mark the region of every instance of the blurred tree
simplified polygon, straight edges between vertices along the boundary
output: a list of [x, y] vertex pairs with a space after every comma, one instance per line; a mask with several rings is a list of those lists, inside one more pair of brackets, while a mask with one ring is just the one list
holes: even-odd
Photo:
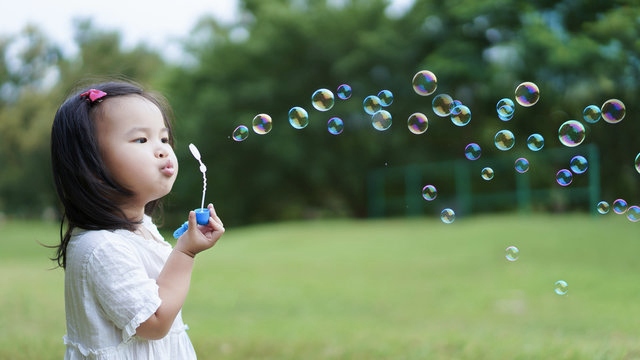
[[109, 79], [116, 77], [129, 78], [155, 89], [162, 83], [162, 69], [166, 66], [160, 54], [140, 45], [131, 50], [123, 49], [119, 33], [96, 30], [88, 19], [78, 23], [76, 29], [76, 39], [79, 50], [77, 57], [65, 58], [57, 45], [53, 44], [37, 27], [28, 26], [20, 33], [12, 37], [5, 38], [0, 41], [0, 51], [2, 55], [0, 66], [0, 169], [0, 211], [23, 216], [41, 215], [41, 210], [33, 214], [33, 209], [55, 208], [56, 199], [51, 178], [49, 144], [50, 127], [57, 107], [73, 89], [84, 82]]
[[[166, 67], [165, 62], [159, 52], [150, 48], [143, 43], [137, 45], [130, 50], [123, 47], [121, 34], [117, 31], [111, 31], [96, 28], [90, 19], [80, 19], [75, 22], [74, 38], [79, 50], [77, 56], [65, 59], [59, 63], [61, 75], [60, 89], [67, 90], [82, 83], [115, 78], [121, 78], [130, 79], [155, 89], [161, 85], [163, 71]], [[67, 95], [64, 91], [62, 95]]]
[[[617, 97], [627, 104], [627, 118], [618, 124], [587, 124], [587, 141], [599, 145], [603, 159], [603, 196], [637, 199], [640, 191], [632, 160], [637, 152], [634, 136], [640, 129], [634, 118], [640, 73], [640, 9], [630, 0], [595, 2], [586, 0], [534, 1], [499, 0], [415, 1], [405, 13], [390, 13], [387, 0], [355, 0], [333, 1], [285, 0], [270, 1], [240, 0], [241, 17], [233, 24], [222, 24], [209, 17], [201, 18], [184, 44], [186, 62], [167, 65], [159, 52], [142, 44], [125, 50], [119, 32], [96, 29], [89, 19], [76, 22], [77, 54], [65, 57], [37, 28], [29, 27], [21, 34], [0, 40], [0, 211], [15, 211], [53, 203], [48, 171], [44, 177], [41, 170], [48, 166], [48, 129], [57, 105], [81, 82], [114, 77], [128, 77], [167, 95], [175, 111], [181, 172], [167, 205], [169, 223], [181, 222], [186, 208], [199, 207], [202, 178], [186, 147], [191, 142], [198, 146], [209, 169], [207, 201], [215, 201], [228, 226], [263, 221], [325, 216], [367, 216], [366, 180], [372, 170], [461, 158], [463, 146], [472, 141], [483, 145], [483, 158], [529, 154], [523, 140], [534, 131], [544, 135], [547, 148], [562, 146], [556, 141], [559, 124], [570, 119], [581, 120], [583, 107]], [[471, 108], [473, 117], [469, 126], [457, 127], [431, 111], [431, 97], [418, 96], [410, 86], [413, 75], [424, 68], [438, 75], [438, 93], [448, 93]], [[531, 108], [517, 106], [513, 121], [498, 121], [495, 106], [502, 97], [514, 98], [514, 88], [523, 81], [534, 81], [541, 89], [541, 100]], [[393, 114], [393, 126], [387, 131], [376, 131], [362, 108], [363, 99], [384, 89], [391, 90], [396, 98], [388, 110]], [[318, 111], [311, 106], [311, 94], [322, 87], [334, 91], [342, 82], [353, 86], [353, 97], [348, 100], [337, 99], [330, 111]], [[241, 124], [251, 128], [253, 117], [260, 113], [271, 115], [274, 129], [266, 135], [251, 134], [241, 143], [231, 140], [232, 131]], [[493, 147], [493, 135], [503, 127], [517, 134], [516, 148], [507, 154]], [[427, 133], [417, 136], [406, 130], [406, 119], [414, 112], [424, 112], [430, 120]], [[309, 112], [309, 126], [295, 130], [288, 122], [288, 110], [299, 105]], [[327, 120], [335, 115], [345, 121], [344, 133], [335, 137], [327, 132]], [[533, 182], [553, 183], [553, 177], [546, 172], [530, 173]], [[506, 189], [514, 185], [498, 176], [491, 183]], [[539, 164], [548, 169], [559, 165], [555, 164]]]
[[[636, 93], [637, 61], [637, 10], [623, 1], [594, 4], [588, 1], [521, 2], [510, 0], [461, 1], [441, 3], [418, 0], [405, 14], [386, 16], [387, 1], [350, 1], [334, 2], [288, 1], [266, 2], [247, 0], [239, 2], [244, 15], [238, 23], [225, 27], [208, 18], [201, 21], [186, 47], [194, 60], [194, 66], [176, 70], [171, 88], [177, 112], [181, 116], [180, 137], [199, 143], [213, 170], [209, 193], [233, 222], [245, 222], [302, 217], [317, 214], [366, 216], [365, 178], [372, 168], [458, 158], [465, 144], [473, 140], [486, 144], [484, 156], [501, 155], [493, 146], [493, 135], [503, 127], [518, 133], [518, 151], [525, 151], [524, 138], [534, 131], [544, 134], [548, 147], [556, 146], [558, 125], [571, 118], [580, 119], [582, 109], [593, 102], [599, 105], [610, 96], [625, 95], [629, 112], [636, 108], [629, 95]], [[472, 108], [474, 120], [466, 127], [452, 130], [452, 125], [430, 113], [430, 99], [417, 96], [410, 87], [410, 78], [420, 69], [431, 69], [439, 78], [438, 93], [449, 93]], [[539, 83], [543, 99], [531, 109], [519, 107], [511, 123], [498, 122], [494, 106], [501, 97], [512, 97], [516, 85], [526, 80]], [[397, 98], [391, 108], [395, 126], [383, 133], [373, 130], [361, 108], [362, 99], [383, 89], [391, 89]], [[333, 90], [343, 81], [353, 86], [354, 98], [345, 102], [338, 100], [333, 110], [320, 113], [309, 106], [312, 91], [324, 87]], [[257, 113], [269, 113], [273, 119], [273, 130], [265, 137], [252, 133], [246, 141], [236, 143], [228, 138], [236, 125], [251, 126], [251, 120]], [[409, 114], [420, 110], [431, 118], [428, 132], [420, 136], [408, 134], [403, 124]], [[300, 105], [309, 111], [310, 125], [298, 131], [287, 124], [287, 110]], [[611, 149], [611, 143], [625, 143], [609, 133], [590, 131], [588, 139], [613, 152], [605, 156], [621, 157], [622, 149]], [[327, 134], [325, 123], [331, 115], [345, 119], [345, 134], [336, 137]], [[637, 194], [629, 182], [618, 179], [607, 185], [611, 192]], [[199, 188], [199, 178], [186, 175], [178, 186], [186, 193]], [[620, 135], [638, 125], [628, 120], [613, 133]], [[625, 165], [617, 161], [608, 163], [608, 171]]]
[[[320, 2], [241, 2], [245, 13], [241, 22], [233, 27], [225, 28], [211, 19], [201, 21], [188, 48], [197, 62], [197, 66], [178, 71], [171, 89], [176, 112], [182, 119], [178, 127], [181, 138], [191, 139], [201, 147], [205, 160], [209, 160], [212, 177], [209, 181], [210, 193], [231, 220], [239, 223], [312, 216], [325, 212], [331, 215], [366, 215], [365, 181], [367, 172], [373, 164], [383, 165], [388, 151], [384, 143], [390, 141], [370, 127], [360, 105], [366, 91], [378, 91], [394, 82], [409, 80], [390, 76], [393, 71], [410, 65], [402, 56], [400, 34], [386, 31], [392, 21], [384, 15], [385, 1], [354, 1], [335, 6]], [[343, 82], [349, 82], [354, 88], [354, 100], [342, 102], [338, 99], [333, 110], [324, 113], [311, 108], [310, 96], [318, 88], [334, 89]], [[266, 137], [252, 134], [245, 142], [234, 142], [229, 137], [237, 125], [251, 126], [252, 118], [259, 113], [268, 113], [273, 119], [273, 129]], [[310, 123], [306, 129], [295, 130], [288, 123], [288, 111], [293, 106], [300, 106], [308, 110]], [[326, 129], [326, 123], [330, 116], [339, 116], [345, 119], [345, 136], [331, 136]], [[184, 188], [198, 189], [199, 178], [193, 177], [191, 181], [185, 175]], [[215, 189], [225, 189], [218, 194]]]
[[50, 41], [42, 31], [32, 25], [28, 25], [18, 34], [0, 39], [0, 53], [2, 57], [0, 61], [0, 101], [5, 104], [16, 101], [20, 96], [22, 91], [28, 92], [34, 89], [49, 88], [56, 73], [56, 64], [61, 56], [59, 48]]
[[28, 26], [17, 35], [0, 41], [0, 51], [2, 55], [0, 67], [0, 170], [0, 211], [33, 216], [40, 216], [44, 207], [52, 205], [54, 198], [49, 174], [48, 139], [51, 119], [52, 101], [48, 95], [57, 74], [56, 65], [61, 55], [59, 49], [36, 27]]
[[537, 82], [541, 87], [542, 101], [529, 111], [524, 111], [517, 125], [520, 132], [529, 133], [539, 127], [547, 139], [556, 139], [558, 126], [570, 119], [583, 120], [582, 111], [587, 106], [593, 104], [599, 107], [609, 98], [618, 98], [624, 101], [628, 115], [625, 121], [614, 125], [601, 121], [595, 124], [585, 123], [587, 130], [587, 142], [595, 143], [600, 148], [602, 159], [602, 187], [605, 198], [612, 199], [619, 197], [637, 198], [640, 193], [637, 174], [633, 169], [633, 160], [639, 149], [635, 147], [636, 140], [628, 134], [639, 133], [640, 124], [632, 118], [640, 109], [633, 99], [637, 97], [640, 78], [640, 44], [637, 40], [640, 33], [640, 9], [634, 1], [620, 1], [600, 2], [563, 0], [551, 2], [545, 1], [532, 2], [519, 17], [520, 25], [512, 30], [514, 36], [499, 45], [515, 50], [511, 70], [521, 81], [528, 80]]

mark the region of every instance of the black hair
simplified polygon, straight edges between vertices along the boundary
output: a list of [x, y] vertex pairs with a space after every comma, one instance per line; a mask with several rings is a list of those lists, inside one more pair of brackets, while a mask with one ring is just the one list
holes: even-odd
[[[150, 101], [160, 109], [169, 132], [169, 144], [174, 147], [174, 138], [171, 124], [172, 120], [171, 110], [164, 98], [157, 94], [144, 91], [138, 84], [126, 81], [111, 81], [92, 85], [80, 90], [68, 97], [56, 112], [51, 131], [51, 157], [53, 177], [57, 194], [63, 208], [63, 213], [60, 228], [60, 244], [55, 246], [56, 254], [52, 260], [57, 261], [59, 267], [66, 268], [66, 250], [74, 228], [93, 230], [108, 230], [125, 229], [133, 231], [142, 220], [128, 218], [119, 206], [119, 200], [132, 196], [133, 192], [116, 182], [104, 164], [98, 145], [95, 123], [101, 112], [101, 103], [117, 96], [138, 95]], [[83, 95], [88, 89], [95, 89], [107, 93], [102, 98], [95, 100]], [[160, 205], [160, 199], [148, 203], [145, 207], [145, 214], [152, 215]]]

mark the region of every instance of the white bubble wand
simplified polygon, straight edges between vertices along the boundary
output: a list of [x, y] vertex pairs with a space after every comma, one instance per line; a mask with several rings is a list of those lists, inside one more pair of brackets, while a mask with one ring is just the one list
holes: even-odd
[[[206, 191], [207, 183], [206, 174], [207, 168], [202, 161], [200, 152], [193, 143], [189, 144], [189, 149], [194, 158], [198, 161], [199, 165], [199, 169], [202, 174], [203, 178], [203, 185], [201, 206], [199, 209], [195, 209], [197, 223], [201, 225], [207, 225], [209, 222], [209, 216], [210, 218], [209, 210], [204, 207]], [[173, 235], [176, 239], [180, 237], [183, 233], [187, 231], [188, 227], [188, 221], [175, 231]]]
[[189, 143], [189, 149], [192, 154], [194, 157], [199, 163], [200, 164], [199, 169], [203, 176], [203, 189], [202, 194], [201, 209], [203, 209], [204, 205], [206, 190], [207, 183], [206, 174], [207, 169], [201, 159], [201, 155], [199, 151], [195, 145], [191, 143], [190, 145]]

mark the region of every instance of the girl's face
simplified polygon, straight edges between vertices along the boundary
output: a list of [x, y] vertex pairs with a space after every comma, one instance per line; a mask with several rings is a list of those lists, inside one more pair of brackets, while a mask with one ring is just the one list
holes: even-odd
[[106, 166], [115, 180], [122, 186], [132, 191], [135, 195], [123, 203], [123, 211], [144, 211], [144, 206], [151, 201], [161, 198], [169, 193], [177, 176], [178, 168], [177, 158], [169, 142], [169, 130], [166, 126], [160, 109], [153, 103], [139, 95], [127, 95], [107, 99], [101, 106], [96, 121], [97, 138], [100, 151]]

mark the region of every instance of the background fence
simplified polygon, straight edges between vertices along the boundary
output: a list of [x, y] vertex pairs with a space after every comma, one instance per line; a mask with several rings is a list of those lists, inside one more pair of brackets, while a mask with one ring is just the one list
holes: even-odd
[[[439, 212], [445, 208], [452, 208], [458, 214], [480, 213], [490, 211], [515, 210], [525, 213], [536, 209], [550, 211], [565, 211], [574, 209], [587, 210], [596, 214], [596, 205], [600, 200], [600, 163], [598, 147], [592, 143], [578, 148], [556, 148], [528, 154], [508, 155], [472, 161], [465, 158], [431, 163], [379, 168], [370, 173], [367, 180], [368, 200], [368, 213], [370, 217], [395, 216], [411, 216]], [[569, 169], [570, 159], [578, 154], [584, 156], [588, 162], [588, 170], [583, 174], [573, 174], [573, 183], [563, 187], [556, 182], [555, 175], [562, 168]], [[422, 188], [428, 184], [433, 184], [439, 193], [434, 201], [426, 201], [422, 196]], [[483, 167], [491, 167], [494, 171], [495, 177], [502, 177], [501, 182], [493, 184], [493, 180], [483, 180], [480, 174]], [[518, 173], [514, 168], [514, 161], [520, 157], [528, 158], [530, 166], [526, 173]]]

